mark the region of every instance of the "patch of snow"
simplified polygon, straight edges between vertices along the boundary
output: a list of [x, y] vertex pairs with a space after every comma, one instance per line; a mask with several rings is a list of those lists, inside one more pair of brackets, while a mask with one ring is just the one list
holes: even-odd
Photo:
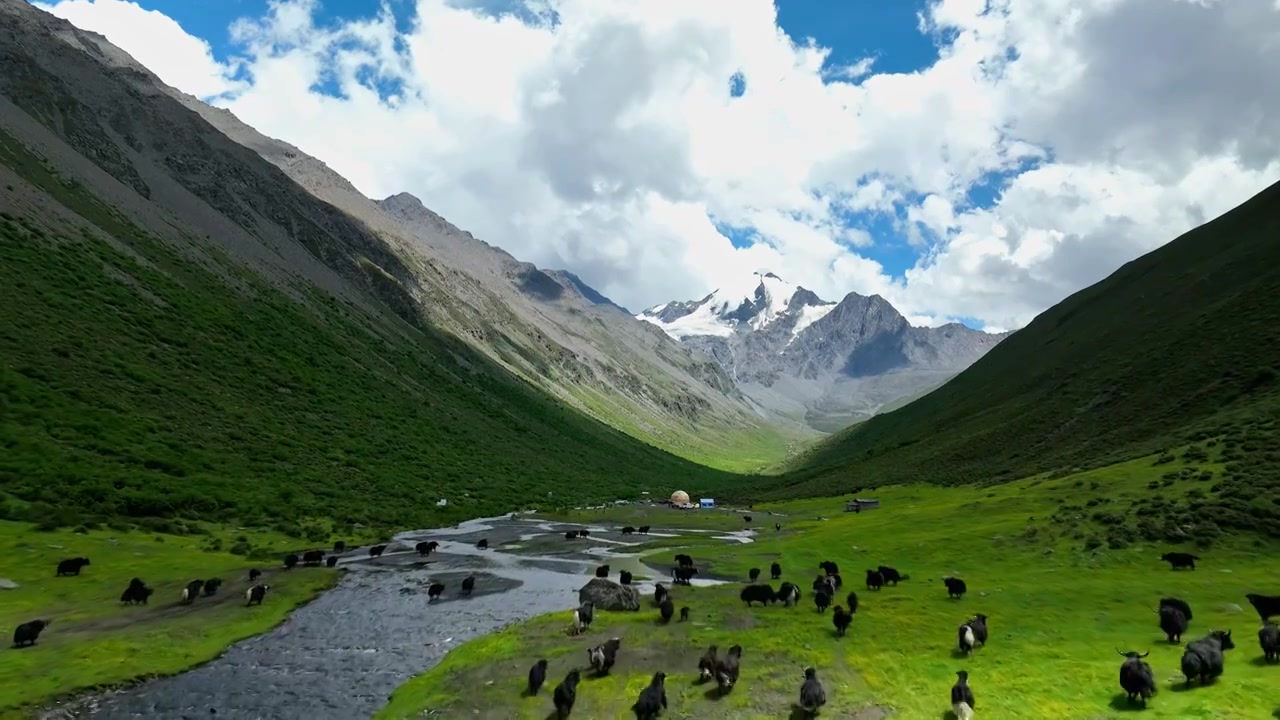
[[831, 312], [838, 305], [835, 303], [823, 305], [807, 305], [802, 308], [792, 332], [793, 340], [799, 333]]

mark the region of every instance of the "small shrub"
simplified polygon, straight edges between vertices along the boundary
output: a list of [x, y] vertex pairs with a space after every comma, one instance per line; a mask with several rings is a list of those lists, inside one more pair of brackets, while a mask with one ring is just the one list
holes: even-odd
[[236, 541], [229, 549], [229, 553], [240, 556], [246, 556], [251, 554], [253, 548], [247, 541]]
[[1172, 453], [1166, 452], [1158, 457], [1153, 463], [1153, 466], [1157, 466], [1173, 462], [1177, 459]]

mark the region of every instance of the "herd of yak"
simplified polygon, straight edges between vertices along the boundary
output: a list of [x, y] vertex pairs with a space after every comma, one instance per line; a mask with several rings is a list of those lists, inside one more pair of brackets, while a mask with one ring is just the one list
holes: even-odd
[[[1224, 651], [1235, 648], [1230, 631], [1216, 630], [1186, 645], [1180, 666], [1188, 686], [1197, 679], [1203, 685], [1224, 674]], [[1150, 652], [1118, 651], [1123, 658], [1118, 680], [1130, 703], [1144, 707], [1157, 690], [1155, 675], [1144, 659]], [[713, 643], [699, 659], [697, 667], [700, 681], [714, 680], [722, 696], [738, 681], [743, 648], [734, 644], [724, 656]], [[1246, 595], [1264, 623], [1257, 636], [1267, 663], [1280, 662], [1280, 626], [1270, 620], [1280, 614], [1280, 596]], [[792, 608], [802, 598], [799, 586], [784, 581], [776, 591], [770, 584], [758, 582], [762, 570], [753, 567], [748, 573], [750, 584], [741, 590], [740, 599], [750, 607], [757, 603], [763, 606], [779, 603]], [[1189, 602], [1170, 596], [1159, 601], [1159, 626], [1173, 644], [1179, 643], [1193, 616]], [[632, 707], [638, 720], [655, 720], [667, 706], [664, 672], [657, 672]], [[837, 564], [828, 560], [818, 564], [822, 571], [811, 584], [817, 612], [824, 613], [843, 584]], [[957, 647], [965, 656], [989, 641], [988, 617], [978, 612], [957, 628]], [[815, 667], [806, 667], [796, 709], [809, 717], [817, 714], [827, 698]], [[958, 720], [969, 720], [974, 716], [975, 696], [968, 683], [968, 671], [960, 670], [950, 692], [951, 711]], [[556, 718], [568, 718], [575, 704], [582, 670], [573, 668], [552, 692]], [[587, 651], [588, 663], [598, 676], [606, 675], [615, 663], [622, 639], [615, 637]], [[876, 591], [910, 578], [891, 566], [866, 570], [866, 589]], [[839, 636], [844, 636], [859, 606], [856, 592], [847, 593], [845, 604], [833, 607], [832, 621]], [[675, 584], [688, 584], [697, 571], [691, 556], [678, 553], [671, 575]], [[676, 612], [670, 591], [659, 582], [652, 597], [663, 622], [669, 622]], [[572, 613], [571, 633], [578, 634], [591, 625], [594, 615], [594, 603], [587, 601]], [[539, 659], [528, 672], [528, 695], [536, 695], [546, 681], [547, 660]], [[1160, 557], [1174, 569], [1195, 568], [1196, 555], [1173, 552]], [[969, 588], [961, 578], [943, 577], [949, 598], [962, 599]], [[770, 567], [771, 580], [781, 579], [783, 567], [776, 561]], [[596, 577], [608, 578], [608, 565], [596, 569]], [[681, 607], [680, 620], [688, 620], [690, 607]], [[623, 571], [622, 584], [630, 584], [630, 574]]]

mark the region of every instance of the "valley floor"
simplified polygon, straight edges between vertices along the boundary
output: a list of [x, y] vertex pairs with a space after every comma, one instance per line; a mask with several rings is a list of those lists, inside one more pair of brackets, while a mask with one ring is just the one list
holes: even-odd
[[[0, 589], [0, 627], [6, 633], [0, 653], [0, 718], [25, 718], [34, 707], [75, 692], [178, 673], [215, 658], [234, 642], [261, 633], [283, 621], [293, 609], [313, 599], [336, 581], [337, 571], [320, 568], [300, 568], [286, 573], [278, 568], [288, 540], [273, 533], [216, 529], [209, 535], [182, 536], [106, 529], [40, 532], [27, 523], [0, 522], [0, 577], [17, 584], [13, 589]], [[220, 577], [225, 582], [216, 595], [185, 605], [178, 603], [182, 589], [190, 579]], [[9, 635], [18, 624], [37, 619], [53, 619], [34, 647], [10, 648]], [[248, 568], [259, 566], [270, 589], [262, 606], [244, 607]], [[123, 606], [118, 600], [132, 577], [138, 577], [156, 591], [146, 606]], [[91, 563], [77, 576], [54, 577], [59, 560], [87, 556]], [[234, 542], [247, 542], [268, 559], [253, 560], [211, 548]]]
[[[1280, 708], [1280, 665], [1266, 666], [1257, 642], [1259, 619], [1244, 597], [1246, 593], [1280, 594], [1280, 559], [1276, 545], [1242, 538], [1220, 539], [1210, 549], [1118, 542], [1113, 549], [1095, 539], [1108, 534], [1075, 504], [1127, 504], [1153, 492], [1146, 484], [1171, 469], [1146, 458], [1092, 472], [1052, 480], [1040, 478], [992, 488], [894, 487], [874, 491], [882, 509], [845, 514], [842, 497], [753, 508], [754, 543], [698, 543], [689, 550], [704, 575], [741, 578], [739, 583], [708, 587], [673, 587], [674, 604], [691, 608], [691, 620], [662, 624], [649, 597], [639, 613], [598, 613], [589, 633], [577, 638], [567, 635], [568, 612], [541, 617], [462, 645], [437, 667], [401, 686], [378, 718], [445, 717], [545, 719], [552, 710], [551, 691], [571, 668], [587, 668], [586, 649], [614, 636], [622, 638], [618, 662], [610, 676], [597, 679], [585, 672], [573, 717], [631, 718], [630, 708], [655, 671], [665, 671], [670, 708], [663, 718], [785, 718], [793, 711], [805, 665], [815, 666], [828, 694], [827, 717], [949, 718], [949, 691], [957, 670], [968, 669], [980, 717], [1079, 720], [1125, 716], [1130, 710], [1118, 685], [1119, 649], [1147, 651], [1160, 688], [1144, 718], [1264, 718]], [[1187, 642], [1216, 629], [1232, 629], [1237, 648], [1226, 653], [1226, 674], [1210, 686], [1185, 688], [1179, 669], [1182, 647], [1169, 644], [1158, 628], [1155, 608], [1164, 596], [1184, 597], [1195, 610]], [[817, 613], [810, 588], [821, 560], [837, 561], [845, 581], [835, 603], [852, 589], [860, 597], [856, 618], [846, 638], [836, 637], [830, 612]], [[775, 559], [804, 595], [798, 607], [747, 607], [737, 598], [752, 566], [767, 570]], [[724, 698], [696, 680], [697, 659], [711, 643], [744, 646], [740, 684]], [[562, 519], [674, 527], [688, 522], [687, 513], [630, 507], [578, 513]], [[990, 643], [966, 659], [956, 651], [956, 628], [976, 612], [990, 617]], [[863, 569], [884, 563], [911, 575], [900, 586], [866, 591]], [[528, 668], [539, 658], [549, 659], [548, 682], [538, 697], [523, 697]], [[1158, 556], [1174, 549], [1192, 550], [1203, 559], [1195, 571], [1171, 571]], [[966, 579], [970, 592], [961, 600], [949, 600], [941, 578], [947, 574]], [[652, 564], [666, 568], [677, 548], [654, 537]], [[1190, 473], [1159, 491], [1180, 496], [1204, 482]], [[742, 518], [726, 514], [694, 521], [708, 528], [731, 527]]]

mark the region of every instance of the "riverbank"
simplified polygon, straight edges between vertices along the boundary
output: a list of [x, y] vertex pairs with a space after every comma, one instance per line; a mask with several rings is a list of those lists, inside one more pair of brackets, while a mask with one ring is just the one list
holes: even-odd
[[[569, 669], [586, 667], [584, 649], [615, 635], [623, 639], [617, 667], [606, 679], [584, 679], [573, 714], [596, 718], [623, 718], [654, 672], [665, 671], [671, 718], [785, 718], [797, 696], [804, 665], [816, 666], [828, 692], [827, 714], [863, 719], [883, 717], [885, 709], [904, 719], [948, 717], [948, 691], [958, 670], [967, 670], [983, 716], [1080, 720], [1121, 717], [1130, 709], [1117, 683], [1119, 649], [1147, 651], [1160, 688], [1143, 717], [1248, 719], [1272, 716], [1278, 703], [1273, 691], [1280, 667], [1263, 664], [1256, 636], [1260, 621], [1243, 596], [1251, 591], [1279, 595], [1280, 557], [1274, 545], [1248, 538], [1221, 538], [1208, 549], [1135, 543], [1112, 548], [1089, 541], [1107, 528], [1076, 507], [1105, 492], [1104, 506], [1123, 507], [1151, 494], [1151, 458], [1055, 480], [1041, 478], [990, 488], [879, 488], [880, 509], [855, 514], [843, 512], [843, 499], [810, 500], [754, 509], [786, 513], [783, 531], [760, 528], [751, 544], [707, 544], [691, 551], [700, 566], [743, 581], [735, 585], [673, 588], [675, 605], [691, 607], [691, 621], [661, 624], [648, 597], [640, 613], [599, 613], [587, 636], [569, 637], [566, 613], [540, 617], [457, 647], [436, 667], [397, 689], [377, 719], [419, 718], [425, 709], [440, 717], [545, 719], [552, 706], [549, 693]], [[1166, 642], [1153, 612], [1162, 596], [1186, 598], [1195, 611], [1187, 639], [1199, 638], [1213, 629], [1232, 629], [1237, 647], [1226, 654], [1226, 674], [1213, 685], [1185, 690], [1178, 666], [1183, 647]], [[820, 560], [838, 561], [846, 583], [834, 602], [856, 590], [860, 607], [847, 637], [836, 638], [830, 612], [816, 612], [810, 588]], [[767, 570], [774, 559], [783, 564], [784, 578], [802, 586], [800, 607], [747, 608], [737, 597], [752, 566]], [[697, 659], [710, 643], [744, 646], [740, 685], [722, 700], [695, 682]], [[968, 658], [956, 655], [956, 627], [976, 612], [990, 616], [990, 642]], [[868, 592], [863, 570], [884, 563], [912, 576], [898, 586]], [[528, 669], [539, 657], [549, 659], [548, 684], [539, 697], [522, 697]], [[1196, 571], [1173, 571], [1158, 559], [1162, 551], [1190, 549], [1203, 558]], [[962, 600], [950, 600], [940, 579], [944, 574], [964, 578], [970, 590]], [[1200, 481], [1178, 480], [1166, 491], [1180, 495]], [[665, 548], [655, 561], [670, 562]]]
[[[281, 554], [299, 543], [274, 533], [215, 529], [207, 535], [182, 536], [111, 530], [38, 532], [26, 523], [0, 522], [0, 557], [6, 558], [0, 576], [17, 587], [0, 590], [0, 625], [6, 635], [0, 659], [0, 719], [29, 717], [36, 708], [74, 697], [82, 691], [131, 683], [143, 678], [176, 674], [212, 660], [234, 643], [277, 626], [297, 607], [310, 601], [336, 583], [337, 572], [322, 568], [302, 568], [286, 573], [279, 571]], [[216, 595], [184, 606], [178, 602], [182, 588], [193, 578], [221, 577], [225, 583]], [[7, 646], [14, 626], [35, 619], [53, 619], [34, 647], [17, 649]], [[262, 606], [244, 607], [248, 568], [260, 566], [271, 588]], [[132, 577], [139, 577], [156, 591], [147, 606], [123, 606], [118, 599]], [[73, 557], [88, 557], [92, 563], [77, 576], [54, 577], [58, 561]], [[257, 561], [208, 548], [241, 542], [272, 558]]]

